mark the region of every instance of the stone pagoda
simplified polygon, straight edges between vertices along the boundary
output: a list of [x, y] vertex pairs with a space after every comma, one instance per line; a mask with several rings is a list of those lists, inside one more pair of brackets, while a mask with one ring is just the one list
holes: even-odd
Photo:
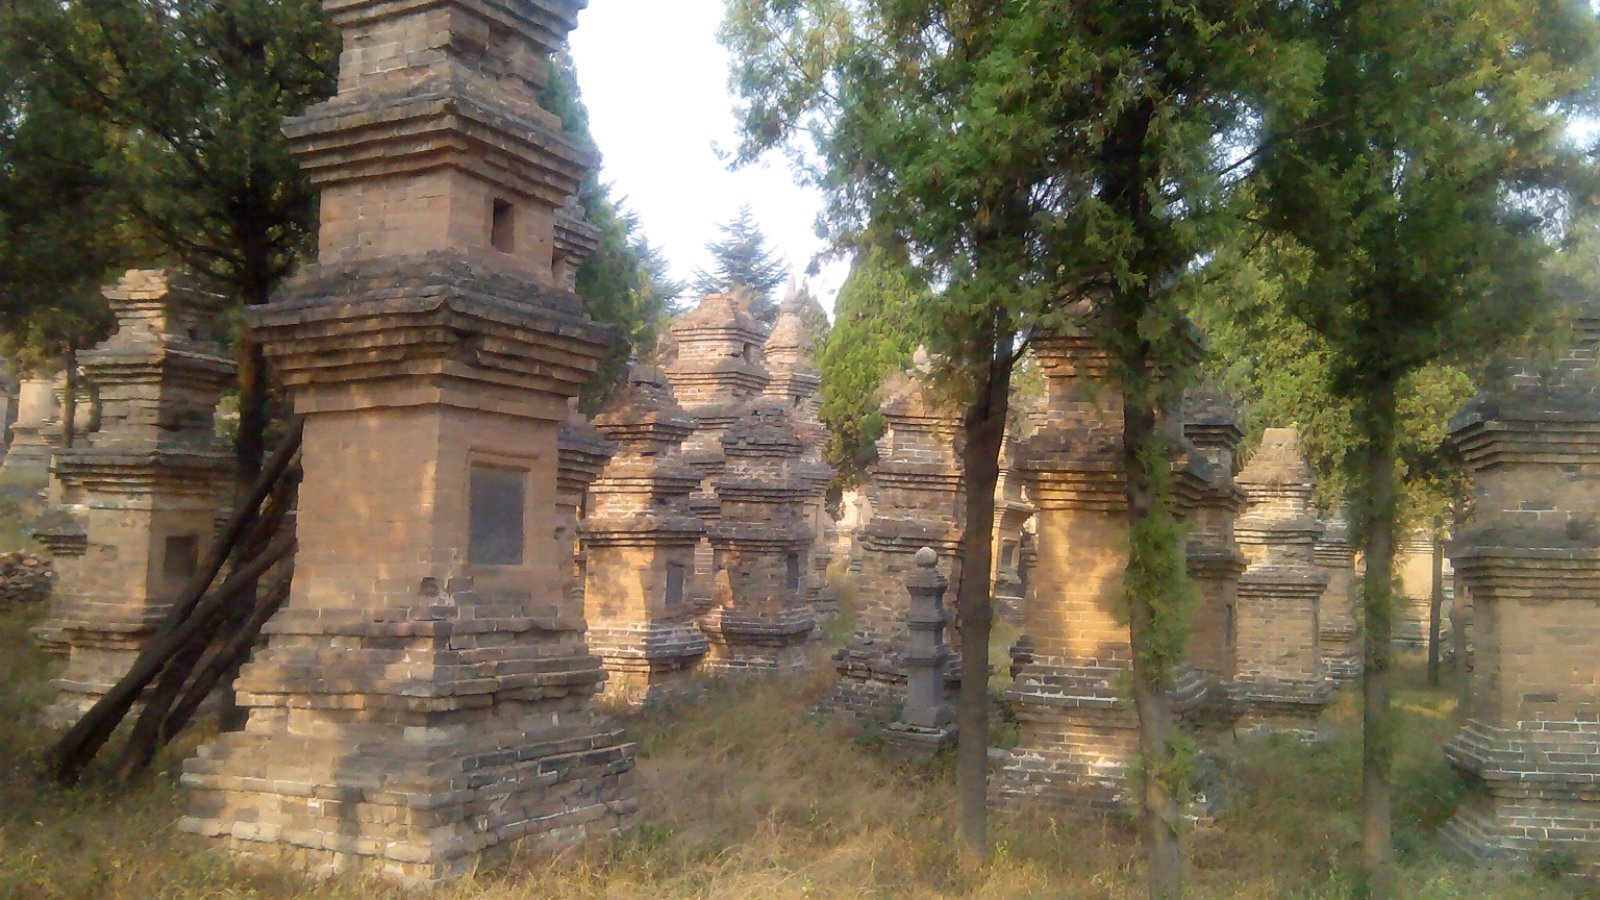
[[[1106, 389], [1108, 357], [1082, 332], [1072, 332], [1035, 340], [1035, 358], [1046, 380], [1046, 401], [1035, 415], [1036, 432], [1019, 448], [1018, 462], [1036, 507], [1037, 563], [1029, 578], [1022, 634], [1012, 651], [1013, 683], [1007, 695], [1020, 722], [1019, 746], [1005, 753], [1002, 768], [991, 781], [991, 797], [1001, 806], [1027, 808], [1043, 805], [1074, 813], [1108, 813], [1122, 804], [1129, 764], [1138, 756], [1138, 722], [1126, 685], [1132, 669], [1130, 633], [1121, 609], [1122, 582], [1127, 562], [1127, 521], [1121, 409], [1118, 395]], [[1191, 665], [1173, 672], [1172, 709], [1181, 720], [1193, 716], [1204, 698], [1205, 684]]]
[[780, 305], [778, 317], [763, 347], [764, 363], [772, 378], [762, 394], [787, 405], [804, 448], [803, 457], [808, 463], [812, 478], [806, 502], [806, 519], [815, 537], [810, 552], [810, 567], [806, 575], [806, 597], [819, 615], [837, 615], [839, 605], [826, 577], [833, 558], [834, 526], [826, 506], [827, 489], [833, 478], [833, 470], [822, 463], [822, 451], [828, 435], [819, 418], [821, 378], [813, 362], [814, 345], [804, 317], [806, 307], [801, 294], [792, 292]]
[[721, 508], [716, 522], [708, 526], [709, 541], [715, 552], [711, 606], [698, 620], [711, 645], [704, 667], [714, 673], [760, 670], [793, 673], [810, 668], [805, 646], [815, 626], [815, 616], [804, 592], [807, 556], [814, 537], [806, 520], [806, 501], [812, 474], [787, 406], [765, 397], [726, 431], [722, 440], [727, 465], [714, 485]]
[[1320, 625], [1319, 641], [1326, 674], [1336, 682], [1349, 682], [1358, 678], [1362, 672], [1364, 655], [1361, 635], [1353, 549], [1351, 545], [1348, 519], [1342, 511], [1326, 518], [1326, 527], [1314, 546], [1314, 557], [1329, 579], [1318, 606]]
[[570, 555], [571, 565], [567, 567], [564, 588], [579, 610], [583, 608], [583, 594], [586, 583], [584, 572], [586, 560], [579, 536], [579, 526], [587, 511], [590, 487], [617, 448], [588, 419], [578, 408], [577, 398], [569, 400], [568, 417], [558, 430], [558, 469], [556, 502], [555, 533], [558, 546]]
[[321, 192], [318, 258], [248, 319], [305, 421], [296, 567], [291, 596], [235, 684], [249, 721], [245, 731], [220, 735], [184, 767], [190, 810], [180, 827], [247, 849], [273, 843], [318, 870], [363, 869], [413, 885], [460, 876], [495, 848], [559, 846], [615, 831], [633, 820], [633, 744], [593, 712], [604, 669], [586, 645], [582, 612], [563, 589], [572, 556], [556, 537], [559, 431], [573, 397], [606, 350], [607, 333], [587, 320], [566, 279], [575, 245], [561, 239], [560, 219], [594, 159], [563, 135], [559, 119], [537, 103], [554, 54], [575, 24], [582, 0], [428, 0], [328, 0], [326, 10], [342, 36], [338, 94], [285, 124], [292, 148]]
[[[709, 526], [718, 517], [720, 508], [713, 484], [722, 473], [724, 462], [721, 438], [733, 422], [750, 410], [752, 401], [761, 394], [772, 377], [763, 364], [762, 349], [768, 330], [751, 314], [749, 297], [742, 292], [707, 294], [696, 307], [673, 321], [669, 327], [670, 360], [663, 368], [676, 399], [696, 421], [695, 430], [682, 448], [686, 461], [701, 473], [701, 485], [690, 500], [695, 516]], [[712, 584], [713, 555], [709, 543], [702, 541], [696, 552], [695, 577], [690, 587], [696, 604], [708, 605]]]
[[[1399, 588], [1394, 598], [1394, 619], [1392, 629], [1392, 642], [1397, 648], [1426, 650], [1429, 638], [1433, 583], [1434, 555], [1444, 537], [1436, 539], [1432, 527], [1421, 526], [1405, 532], [1397, 539], [1393, 569], [1399, 582]], [[1449, 613], [1453, 597], [1454, 572], [1448, 559], [1442, 559], [1442, 581], [1443, 597], [1440, 613], [1440, 646], [1449, 646], [1451, 638]]]
[[1296, 428], [1270, 428], [1237, 479], [1249, 501], [1248, 513], [1237, 522], [1234, 533], [1250, 564], [1238, 582], [1236, 696], [1244, 705], [1241, 730], [1286, 732], [1308, 739], [1317, 737], [1320, 713], [1332, 700], [1332, 686], [1326, 677], [1320, 642], [1319, 604], [1329, 578], [1315, 559], [1315, 542], [1324, 530], [1310, 505], [1316, 477], [1302, 455]]
[[914, 557], [921, 547], [933, 548], [956, 591], [961, 579], [961, 535], [966, 510], [960, 453], [964, 440], [959, 409], [936, 396], [927, 378], [932, 361], [919, 349], [913, 368], [888, 379], [880, 389], [884, 430], [877, 442], [878, 458], [871, 471], [872, 517], [857, 533], [859, 548], [858, 603], [851, 642], [835, 656], [839, 678], [821, 706], [869, 719], [890, 714], [903, 697], [907, 675], [902, 658], [908, 636], [906, 579], [916, 571]]
[[1236, 518], [1245, 507], [1245, 495], [1234, 479], [1239, 467], [1237, 448], [1243, 436], [1236, 407], [1222, 394], [1212, 389], [1201, 387], [1186, 391], [1182, 404], [1183, 436], [1208, 463], [1211, 479], [1194, 506], [1185, 550], [1188, 573], [1196, 586], [1197, 598], [1189, 641], [1190, 659], [1208, 683], [1208, 704], [1214, 717], [1227, 721], [1232, 720], [1228, 692], [1237, 670], [1237, 583], [1247, 563], [1236, 542], [1234, 530]]
[[673, 398], [659, 369], [635, 366], [628, 385], [597, 416], [594, 425], [619, 447], [592, 486], [592, 501], [581, 530], [585, 561], [585, 610], [591, 649], [601, 657], [608, 675], [603, 697], [630, 706], [640, 706], [692, 692], [695, 686], [690, 677], [708, 650], [708, 643], [695, 622], [687, 590], [696, 548], [705, 527], [689, 514], [689, 497], [701, 481], [699, 473], [683, 461], [679, 449], [695, 425]]
[[92, 444], [80, 443], [56, 456], [56, 475], [79, 501], [70, 515], [81, 528], [81, 548], [56, 559], [58, 575], [50, 615], [38, 633], [69, 659], [56, 683], [57, 698], [46, 719], [63, 725], [72, 723], [125, 674], [210, 545], [216, 515], [228, 504], [234, 485], [231, 451], [215, 434], [213, 415], [223, 391], [234, 379], [235, 366], [224, 350], [219, 319], [225, 300], [159, 270], [131, 270], [104, 292], [118, 326], [108, 341], [78, 355], [82, 368], [97, 383], [103, 404], [102, 425]]
[[1566, 856], [1577, 874], [1600, 880], [1600, 646], [1600, 384], [1593, 370], [1600, 339], [1600, 302], [1590, 301], [1573, 311], [1574, 346], [1554, 372], [1517, 371], [1504, 388], [1476, 399], [1450, 423], [1450, 433], [1475, 481], [1471, 518], [1459, 527], [1450, 551], [1471, 596], [1474, 657], [1464, 723], [1445, 749], [1446, 758], [1464, 775], [1469, 788], [1443, 832], [1452, 842], [1480, 861], [1525, 863], [1544, 853]]
[[54, 389], [55, 375], [33, 374], [22, 378], [19, 383], [16, 418], [10, 426], [11, 438], [4, 461], [0, 465], [0, 474], [8, 483], [42, 488], [49, 480], [51, 458], [54, 451], [47, 434], [49, 424], [60, 417], [60, 401]]
[[1034, 507], [1025, 497], [1023, 480], [1014, 468], [1014, 443], [1009, 437], [1002, 447], [1000, 471], [996, 487], [994, 506], [994, 525], [992, 534], [991, 595], [996, 617], [1012, 622], [1020, 622], [1024, 600], [1022, 555], [1025, 527], [1034, 514]]

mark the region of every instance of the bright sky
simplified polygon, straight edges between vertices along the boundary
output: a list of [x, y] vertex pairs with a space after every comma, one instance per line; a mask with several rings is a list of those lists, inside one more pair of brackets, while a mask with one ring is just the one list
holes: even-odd
[[[741, 204], [748, 203], [769, 244], [787, 260], [796, 276], [804, 280], [806, 267], [824, 246], [813, 230], [822, 201], [818, 192], [796, 186], [786, 160], [776, 155], [761, 164], [730, 172], [716, 148], [730, 151], [738, 145], [728, 83], [728, 54], [715, 38], [724, 10], [724, 0], [591, 0], [570, 40], [583, 98], [590, 114], [590, 126], [603, 158], [601, 176], [640, 218], [645, 235], [665, 252], [674, 278], [688, 282], [697, 268], [710, 266], [705, 244], [719, 237], [718, 225], [733, 218]], [[808, 280], [814, 294], [830, 311], [848, 264], [837, 260]]]

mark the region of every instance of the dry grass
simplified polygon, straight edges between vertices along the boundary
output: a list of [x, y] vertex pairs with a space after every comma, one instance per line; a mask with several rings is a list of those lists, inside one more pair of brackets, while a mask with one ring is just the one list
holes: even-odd
[[[924, 775], [893, 766], [846, 726], [809, 719], [804, 711], [827, 684], [821, 675], [805, 683], [762, 683], [719, 688], [702, 700], [628, 720], [640, 748], [641, 823], [631, 834], [555, 857], [516, 856], [438, 892], [445, 898], [826, 897], [1141, 897], [1137, 845], [1115, 824], [997, 821], [995, 860], [980, 869], [963, 869], [950, 839], [952, 779], [946, 768]], [[172, 828], [182, 806], [171, 761], [148, 785], [61, 791], [40, 783], [34, 765], [45, 739], [24, 725], [45, 699], [44, 673], [51, 665], [27, 641], [26, 629], [43, 610], [0, 611], [0, 714], [9, 725], [0, 734], [0, 860], [0, 897], [403, 897], [403, 892], [359, 878], [310, 883], [263, 864], [238, 861]], [[1268, 741], [1226, 748], [1221, 765], [1240, 784], [1237, 802], [1219, 825], [1192, 834], [1190, 884], [1195, 897], [1354, 898], [1356, 742], [1348, 738], [1315, 748]], [[1404, 880], [1412, 896], [1430, 898], [1579, 896], [1575, 889], [1533, 876], [1512, 877], [1475, 871], [1441, 853], [1428, 830], [1448, 814], [1456, 787], [1436, 750], [1453, 725], [1449, 686], [1439, 692], [1405, 688], [1396, 699], [1406, 721], [1398, 818]], [[1348, 735], [1357, 718], [1349, 696], [1333, 714]]]

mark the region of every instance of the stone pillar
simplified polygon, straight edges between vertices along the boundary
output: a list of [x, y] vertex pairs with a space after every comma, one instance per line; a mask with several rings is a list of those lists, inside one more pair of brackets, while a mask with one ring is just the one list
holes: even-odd
[[722, 435], [726, 466], [715, 485], [720, 505], [718, 520], [707, 529], [715, 552], [712, 606], [698, 621], [711, 646], [703, 666], [713, 674], [759, 670], [795, 673], [809, 669], [806, 645], [815, 625], [815, 616], [803, 593], [807, 558], [813, 536], [805, 518], [807, 464], [802, 461], [803, 448], [786, 406], [764, 398]]
[[1230, 723], [1237, 711], [1229, 701], [1231, 685], [1237, 672], [1237, 585], [1247, 563], [1235, 539], [1235, 520], [1245, 506], [1245, 495], [1234, 480], [1239, 467], [1237, 448], [1243, 436], [1236, 408], [1223, 394], [1208, 388], [1196, 388], [1185, 393], [1182, 406], [1183, 436], [1207, 462], [1210, 478], [1195, 503], [1186, 550], [1187, 570], [1198, 591], [1189, 645], [1190, 659], [1208, 683], [1208, 707], [1211, 718]]
[[1021, 561], [1024, 527], [1034, 512], [1034, 506], [1024, 497], [1023, 482], [1014, 469], [1012, 445], [1009, 439], [1002, 457], [1002, 466], [996, 490], [992, 540], [991, 595], [996, 617], [1020, 624], [1023, 604]]
[[839, 609], [837, 599], [828, 582], [827, 575], [833, 556], [832, 520], [826, 509], [827, 489], [832, 480], [833, 470], [822, 463], [822, 451], [828, 433], [819, 420], [821, 377], [813, 363], [814, 346], [803, 316], [804, 305], [800, 294], [792, 293], [779, 305], [779, 315], [763, 347], [764, 363], [772, 377], [762, 394], [787, 406], [804, 448], [803, 457], [813, 475], [806, 499], [806, 520], [815, 538], [809, 554], [810, 566], [805, 578], [806, 598], [820, 617], [837, 615]]
[[1505, 389], [1478, 398], [1450, 422], [1450, 434], [1475, 481], [1471, 518], [1458, 529], [1450, 550], [1471, 596], [1473, 655], [1469, 700], [1461, 729], [1445, 748], [1446, 758], [1464, 775], [1469, 788], [1443, 832], [1450, 841], [1481, 862], [1525, 863], [1544, 854], [1568, 856], [1576, 874], [1600, 880], [1600, 575], [1600, 388], [1593, 372], [1600, 343], [1600, 304], [1590, 300], [1574, 311], [1575, 344], [1555, 373], [1517, 372]]
[[240, 850], [268, 843], [319, 870], [361, 869], [412, 884], [434, 883], [470, 871], [492, 847], [559, 847], [626, 826], [632, 817], [633, 744], [593, 712], [604, 671], [586, 646], [582, 613], [564, 588], [572, 559], [550, 527], [557, 514], [559, 433], [568, 405], [606, 350], [605, 332], [588, 321], [565, 276], [558, 220], [594, 159], [563, 136], [558, 118], [537, 104], [553, 54], [573, 26], [580, 4], [559, 0], [493, 4], [462, 0], [396, 4], [385, 0], [329, 0], [327, 13], [343, 34], [338, 95], [285, 125], [292, 148], [321, 193], [318, 260], [247, 317], [305, 422], [295, 578], [290, 599], [265, 629], [266, 644], [242, 670], [235, 687], [249, 717], [245, 731], [220, 735], [184, 767], [190, 807], [182, 829], [227, 838]]
[[46, 719], [61, 726], [75, 721], [125, 673], [212, 541], [214, 517], [229, 501], [233, 485], [231, 452], [214, 432], [215, 405], [236, 371], [223, 346], [219, 318], [226, 301], [157, 270], [131, 270], [104, 292], [119, 327], [105, 343], [78, 355], [82, 369], [97, 385], [104, 404], [101, 429], [93, 439], [56, 455], [56, 475], [78, 504], [47, 523], [40, 536], [66, 552], [54, 560], [57, 576], [50, 616], [36, 633], [44, 644], [69, 656]]
[[[676, 399], [695, 420], [695, 431], [684, 445], [684, 459], [702, 474], [701, 486], [691, 498], [691, 510], [709, 529], [721, 512], [713, 484], [722, 474], [724, 461], [721, 438], [733, 422], [750, 410], [752, 401], [760, 395], [772, 377], [764, 366], [761, 347], [768, 336], [765, 328], [750, 312], [749, 298], [741, 292], [706, 295], [696, 307], [673, 321], [668, 330], [673, 353], [664, 370]], [[696, 606], [709, 607], [712, 588], [714, 557], [710, 544], [703, 540], [696, 552], [695, 576], [690, 587]]]
[[908, 639], [902, 659], [907, 671], [907, 685], [904, 705], [899, 719], [885, 728], [883, 736], [892, 753], [907, 759], [927, 760], [940, 751], [953, 746], [956, 737], [955, 716], [945, 689], [946, 669], [950, 655], [944, 641], [945, 626], [950, 621], [942, 602], [949, 582], [937, 569], [938, 555], [931, 547], [923, 547], [914, 556], [916, 569], [905, 582], [910, 599], [907, 618]]
[[585, 612], [591, 649], [601, 657], [609, 677], [602, 695], [606, 700], [637, 707], [692, 692], [696, 686], [690, 677], [709, 647], [695, 622], [688, 592], [695, 550], [705, 528], [689, 515], [688, 498], [700, 482], [700, 474], [684, 463], [678, 448], [693, 431], [693, 423], [673, 398], [659, 370], [635, 366], [627, 389], [619, 393], [596, 418], [595, 426], [620, 447], [592, 485], [590, 509], [581, 529], [585, 560]]
[[1353, 549], [1351, 545], [1347, 518], [1343, 512], [1337, 512], [1328, 519], [1323, 533], [1314, 545], [1314, 557], [1329, 579], [1319, 602], [1321, 652], [1327, 676], [1337, 682], [1349, 682], [1358, 679], [1362, 671], [1364, 654], [1359, 624]]
[[1332, 699], [1332, 686], [1325, 673], [1320, 642], [1319, 603], [1329, 576], [1316, 564], [1314, 545], [1323, 528], [1310, 509], [1315, 476], [1301, 454], [1298, 432], [1293, 428], [1268, 428], [1257, 451], [1237, 478], [1249, 499], [1248, 513], [1236, 523], [1235, 534], [1250, 564], [1238, 582], [1236, 694], [1245, 707], [1239, 727], [1246, 732], [1282, 732], [1308, 739], [1319, 737], [1319, 715]]
[[584, 600], [586, 560], [579, 536], [580, 521], [586, 516], [590, 485], [617, 449], [577, 408], [577, 401], [574, 397], [569, 403], [568, 417], [558, 431], [558, 471], [556, 501], [557, 505], [555, 531], [558, 552], [569, 554], [572, 563], [567, 568], [563, 587], [577, 609], [584, 609]]
[[925, 379], [930, 361], [919, 350], [918, 367], [888, 379], [880, 389], [884, 433], [877, 442], [878, 460], [872, 470], [872, 519], [857, 533], [861, 548], [857, 606], [852, 641], [835, 655], [839, 677], [820, 707], [867, 719], [889, 719], [904, 696], [906, 672], [902, 659], [907, 640], [905, 579], [914, 571], [913, 557], [921, 547], [932, 547], [958, 586], [961, 576], [961, 535], [966, 508], [960, 454], [963, 441], [959, 409], [935, 396]]
[[59, 400], [54, 391], [53, 375], [34, 375], [22, 378], [18, 390], [17, 415], [11, 426], [11, 439], [5, 460], [0, 466], [0, 474], [11, 484], [43, 488], [49, 480], [50, 462], [53, 450], [46, 433], [48, 423], [59, 418]]
[[[1019, 449], [1018, 462], [1036, 507], [1037, 567], [1030, 573], [1022, 636], [1012, 650], [1013, 683], [1007, 695], [1020, 722], [1019, 746], [1004, 753], [1002, 768], [991, 781], [991, 798], [1001, 806], [1054, 808], [1068, 813], [1110, 813], [1123, 803], [1128, 767], [1138, 754], [1138, 722], [1127, 688], [1133, 658], [1121, 596], [1127, 557], [1127, 520], [1120, 403], [1106, 383], [1106, 355], [1079, 333], [1035, 341], [1035, 358], [1046, 380], [1046, 399], [1035, 419], [1037, 430]], [[1191, 665], [1173, 672], [1172, 709], [1181, 720], [1198, 711], [1206, 686]]]

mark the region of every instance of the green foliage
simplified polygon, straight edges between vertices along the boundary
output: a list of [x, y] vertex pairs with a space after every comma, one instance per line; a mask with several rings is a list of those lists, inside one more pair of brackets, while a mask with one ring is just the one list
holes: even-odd
[[830, 432], [824, 459], [838, 471], [838, 480], [846, 486], [862, 482], [876, 457], [875, 441], [882, 435], [878, 388], [886, 377], [907, 367], [918, 340], [916, 310], [926, 292], [916, 286], [913, 273], [886, 251], [870, 248], [861, 250], [835, 302], [835, 323], [821, 347], [817, 361], [822, 377], [820, 418]]
[[[1317, 503], [1327, 510], [1342, 510], [1348, 502], [1352, 475], [1348, 466], [1362, 440], [1356, 430], [1352, 401], [1334, 390], [1332, 353], [1325, 340], [1291, 313], [1284, 295], [1304, 273], [1308, 262], [1304, 252], [1258, 250], [1240, 258], [1225, 251], [1215, 265], [1231, 267], [1234, 275], [1224, 282], [1229, 289], [1199, 293], [1193, 306], [1194, 318], [1207, 337], [1209, 353], [1202, 369], [1207, 380], [1243, 403], [1246, 448], [1253, 446], [1266, 427], [1298, 426], [1306, 455], [1318, 474]], [[1447, 451], [1445, 430], [1449, 419], [1478, 389], [1477, 367], [1431, 363], [1404, 377], [1399, 387], [1397, 432], [1402, 516], [1407, 524], [1429, 524], [1435, 515], [1446, 512], [1464, 477], [1458, 462]]]
[[[575, 288], [592, 320], [615, 327], [616, 338], [597, 372], [581, 393], [585, 409], [597, 410], [611, 390], [625, 382], [630, 358], [651, 353], [667, 320], [672, 299], [682, 288], [667, 276], [667, 261], [642, 233], [636, 215], [627, 209], [623, 201], [612, 199], [610, 186], [600, 181], [598, 169], [591, 169], [585, 176], [578, 198], [585, 210], [585, 221], [598, 230], [599, 245], [577, 271]], [[590, 151], [596, 150], [570, 56], [559, 54], [540, 99], [543, 106], [560, 117], [568, 137]]]
[[1594, 87], [1596, 34], [1594, 13], [1582, 2], [1539, 3], [1402, 0], [1348, 4], [1335, 11], [1317, 4], [1300, 5], [1290, 25], [1323, 60], [1316, 89], [1305, 96], [1270, 96], [1265, 104], [1262, 207], [1265, 223], [1287, 237], [1280, 246], [1307, 256], [1285, 296], [1289, 310], [1327, 342], [1333, 390], [1359, 399], [1435, 362], [1458, 362], [1524, 331], [1546, 292], [1544, 262], [1584, 193], [1588, 176], [1579, 151], [1562, 138], [1566, 115], [1589, 104]]
[[[1197, 591], [1188, 576], [1184, 552], [1186, 528], [1178, 521], [1169, 458], [1171, 449], [1159, 438], [1148, 441], [1139, 449], [1140, 463], [1151, 473], [1155, 503], [1148, 514], [1131, 523], [1127, 535], [1129, 558], [1125, 569], [1120, 604], [1123, 618], [1131, 620], [1134, 604], [1146, 604], [1150, 609], [1149, 624], [1137, 645], [1142, 665], [1154, 685], [1163, 690], [1171, 687], [1171, 677], [1177, 665], [1187, 659], [1186, 648], [1192, 613]], [[1173, 787], [1182, 781], [1162, 782]]]
[[790, 276], [787, 262], [766, 246], [766, 241], [749, 205], [742, 205], [734, 219], [720, 225], [721, 238], [705, 245], [714, 258], [711, 270], [696, 270], [693, 290], [700, 295], [745, 290], [751, 298], [751, 310], [757, 319], [770, 326], [779, 314], [774, 292]]
[[339, 40], [316, 0], [241, 0], [222, 4], [211, 0], [103, 0], [61, 3], [23, 0], [11, 14], [21, 37], [33, 49], [24, 61], [56, 102], [79, 112], [115, 141], [119, 153], [99, 167], [103, 176], [117, 180], [118, 197], [140, 239], [163, 255], [232, 288], [246, 304], [264, 302], [273, 285], [291, 271], [310, 244], [316, 221], [316, 193], [290, 154], [281, 129], [282, 120], [333, 93]]
[[97, 286], [124, 249], [114, 198], [104, 166], [112, 164], [115, 151], [107, 131], [53, 94], [28, 62], [33, 51], [21, 26], [26, 6], [14, 6], [0, 13], [0, 334], [4, 335], [4, 353], [16, 371], [26, 372], [58, 361], [65, 350], [88, 345], [106, 336], [110, 318]]

